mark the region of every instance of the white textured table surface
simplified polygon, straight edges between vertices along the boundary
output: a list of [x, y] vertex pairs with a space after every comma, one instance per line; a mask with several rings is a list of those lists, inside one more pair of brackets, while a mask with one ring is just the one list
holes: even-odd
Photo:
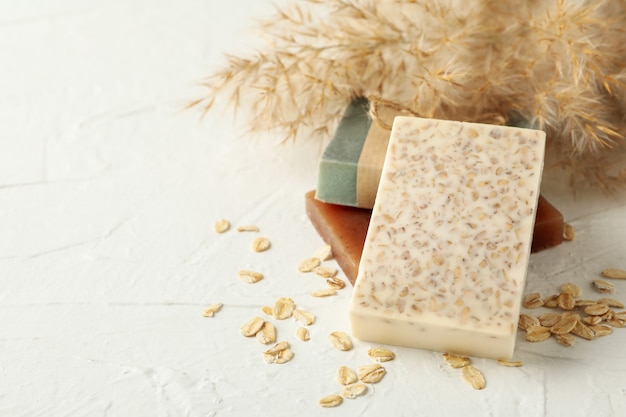
[[[212, 112], [201, 122], [197, 113], [180, 109], [202, 91], [194, 84], [220, 64], [223, 51], [242, 51], [255, 39], [243, 30], [252, 27], [252, 19], [272, 11], [267, 1], [44, 1], [19, 2], [2, 0], [0, 4], [0, 193], [0, 416], [272, 416], [303, 415], [626, 416], [626, 329], [616, 329], [613, 335], [567, 348], [550, 341], [532, 344], [519, 335], [515, 358], [525, 361], [522, 368], [504, 368], [489, 360], [473, 359], [488, 381], [484, 391], [472, 391], [435, 353], [393, 347], [398, 359], [386, 364], [389, 373], [363, 397], [347, 401], [335, 410], [317, 406], [319, 397], [339, 390], [333, 374], [340, 365], [359, 366], [370, 362], [365, 352], [371, 345], [357, 341], [352, 352], [338, 352], [327, 343], [328, 332], [349, 329], [347, 314], [350, 288], [330, 298], [312, 298], [308, 292], [324, 287], [321, 280], [298, 272], [295, 266], [323, 243], [305, 216], [303, 194], [315, 186], [319, 142], [280, 146], [270, 134], [253, 141], [241, 136], [244, 123]], [[613, 198], [585, 192], [574, 197], [556, 174], [546, 173], [543, 192], [577, 229], [577, 240], [532, 256], [526, 289], [549, 295], [566, 281], [580, 283], [589, 298], [601, 298], [589, 285], [605, 267], [625, 267], [626, 193]], [[317, 315], [309, 343], [296, 340], [293, 320], [275, 321], [279, 339], [291, 341], [296, 357], [286, 365], [267, 365], [261, 360], [262, 345], [239, 335], [239, 326], [282, 295]], [[224, 216], [234, 225], [256, 224], [274, 245], [267, 253], [250, 251], [251, 234], [230, 231], [220, 236], [212, 231], [213, 221]], [[242, 268], [261, 270], [267, 278], [255, 285], [241, 284], [235, 273]], [[204, 307], [218, 301], [225, 305], [214, 318], [202, 318]], [[615, 297], [626, 301], [626, 281], [618, 282]]]

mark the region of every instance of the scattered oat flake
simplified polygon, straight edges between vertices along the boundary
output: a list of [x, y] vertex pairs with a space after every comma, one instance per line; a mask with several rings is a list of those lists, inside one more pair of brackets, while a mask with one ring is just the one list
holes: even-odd
[[626, 320], [613, 318], [614, 319], [607, 320], [606, 323], [614, 327], [620, 327], [618, 328], [626, 327]]
[[283, 364], [290, 361], [294, 357], [294, 353], [291, 349], [287, 348], [273, 355], [271, 354], [263, 353], [263, 358], [266, 363], [270, 364], [274, 363], [275, 364]]
[[224, 219], [220, 219], [216, 221], [215, 220], [213, 227], [215, 232], [218, 233], [223, 233], [229, 230], [230, 228], [230, 223], [228, 220]]
[[457, 355], [449, 353], [443, 353], [444, 359], [451, 368], [462, 368], [468, 365], [470, 365], [471, 361], [469, 357]]
[[601, 316], [609, 312], [610, 311], [610, 307], [608, 305], [604, 304], [593, 304], [595, 305], [591, 305], [584, 308], [584, 312], [589, 315], [592, 316]]
[[613, 327], [619, 328], [623, 328], [626, 327], [626, 320], [619, 318], [614, 317], [607, 320], [605, 322]]
[[561, 291], [562, 293], [566, 293], [571, 295], [574, 297], [579, 297], [582, 293], [582, 288], [576, 284], [569, 282], [564, 284], [561, 287]]
[[597, 304], [598, 302], [593, 300], [587, 299], [577, 299], [575, 303], [575, 306], [578, 307], [585, 307], [591, 305]]
[[521, 361], [515, 361], [503, 359], [498, 359], [497, 362], [500, 365], [507, 367], [519, 367], [523, 365], [523, 362]]
[[294, 357], [294, 353], [289, 347], [289, 343], [285, 341], [277, 343], [270, 348], [263, 352], [263, 358], [265, 362], [269, 364], [274, 363], [279, 364], [283, 364], [289, 361]]
[[613, 332], [613, 328], [609, 325], [605, 324], [598, 324], [596, 325], [591, 325], [590, 327], [594, 332], [596, 336], [605, 336], [610, 334]]
[[336, 276], [338, 272], [339, 271], [335, 268], [330, 267], [318, 266], [313, 269], [313, 273], [321, 277], [326, 278], [331, 278]]
[[294, 300], [288, 297], [282, 297], [276, 300], [272, 311], [274, 317], [278, 320], [283, 320], [291, 317], [294, 311], [296, 306]]
[[466, 365], [468, 366], [463, 367], [461, 373], [464, 380], [473, 388], [477, 390], [482, 390], [485, 386], [485, 379], [482, 373], [478, 369], [471, 365]]
[[561, 335], [556, 335], [554, 336], [558, 343], [565, 346], [571, 346], [575, 343], [575, 339], [573, 335], [571, 334], [559, 334]]
[[258, 232], [259, 230], [260, 229], [256, 226], [252, 225], [245, 225], [237, 227], [237, 231], [240, 232]]
[[351, 340], [349, 336], [344, 332], [340, 331], [336, 331], [329, 334], [328, 339], [332, 346], [341, 351], [347, 351], [352, 349], [353, 345]]
[[576, 301], [572, 295], [567, 293], [560, 293], [557, 300], [558, 307], [559, 307], [564, 310], [572, 310], [576, 308]]
[[332, 277], [327, 279], [326, 280], [326, 281], [329, 287], [336, 290], [340, 290], [344, 288], [345, 288], [346, 284], [344, 281], [337, 277]]
[[583, 318], [582, 319], [583, 323], [590, 326], [597, 325], [601, 323], [603, 319], [599, 316], [587, 316]]
[[533, 342], [539, 342], [548, 339], [551, 335], [550, 329], [542, 326], [532, 326], [527, 329], [526, 340]]
[[276, 330], [272, 323], [266, 321], [261, 328], [255, 335], [257, 340], [262, 344], [268, 344], [276, 342]]
[[604, 277], [614, 279], [626, 279], [626, 271], [621, 269], [613, 268], [609, 268], [602, 271], [601, 274]]
[[576, 325], [578, 321], [577, 317], [573, 315], [563, 315], [559, 321], [550, 327], [550, 332], [554, 334], [565, 334], [571, 332]]
[[543, 302], [541, 298], [541, 294], [539, 293], [532, 293], [525, 296], [523, 302], [523, 307], [531, 309], [538, 308], [542, 306], [543, 306]]
[[366, 393], [368, 389], [364, 383], [360, 382], [357, 382], [352, 384], [344, 386], [341, 391], [342, 397], [349, 399], [353, 399]]
[[545, 298], [543, 302], [544, 307], [553, 308], [559, 307], [558, 306], [558, 300], [559, 294], [554, 294]]
[[317, 249], [313, 255], [314, 258], [318, 258], [322, 261], [328, 261], [328, 260], [332, 259], [333, 255], [332, 254], [332, 249], [330, 245], [324, 245]]
[[223, 306], [223, 304], [221, 303], [217, 303], [215, 304], [210, 305], [203, 311], [202, 316], [205, 317], [213, 317], [216, 312], [220, 311]]
[[567, 241], [573, 241], [575, 238], [575, 231], [574, 227], [570, 224], [568, 223], [564, 223], [563, 235], [563, 239]]
[[615, 285], [607, 281], [601, 279], [597, 279], [593, 281], [594, 288], [595, 287], [599, 292], [604, 293], [611, 293], [615, 291]]
[[601, 320], [610, 320], [616, 318], [615, 313], [613, 310], [610, 310], [605, 313], [601, 315], [600, 315], [596, 317], [600, 317]]
[[327, 289], [316, 290], [318, 291], [313, 291], [310, 295], [314, 297], [323, 297], [336, 295], [336, 290], [333, 288], [325, 288]]
[[518, 323], [518, 327], [523, 330], [527, 330], [527, 328], [533, 325], [539, 325], [540, 323], [539, 319], [533, 316], [532, 316], [525, 314], [520, 314], [520, 317]]
[[287, 348], [278, 353], [278, 354], [274, 363], [279, 364], [283, 364], [288, 362], [293, 359], [295, 355], [293, 351], [289, 348]]
[[277, 343], [265, 351], [264, 353], [272, 355], [274, 355], [281, 351], [286, 349], [290, 347], [289, 343], [285, 341], [282, 341]]
[[370, 365], [366, 365], [358, 368], [358, 376], [361, 381], [365, 383], [378, 383], [383, 377], [386, 373], [386, 369], [379, 364], [372, 364]]
[[605, 304], [609, 306], [609, 307], [624, 308], [624, 304], [620, 301], [615, 299], [609, 298], [603, 298], [598, 300], [597, 301], [598, 304]]
[[368, 350], [368, 356], [377, 362], [386, 362], [395, 359], [395, 354], [390, 350], [386, 348], [382, 347], [375, 347]]
[[595, 332], [581, 321], [577, 321], [576, 326], [572, 329], [571, 334], [578, 336], [587, 340], [592, 340], [595, 336]]
[[319, 405], [326, 408], [339, 406], [343, 402], [343, 398], [339, 395], [335, 394], [331, 394], [323, 397], [319, 400]]
[[298, 270], [301, 272], [311, 272], [321, 264], [320, 258], [316, 258], [312, 257], [304, 260], [298, 265]]
[[261, 309], [263, 313], [269, 316], [273, 317], [273, 307], [269, 306], [263, 306]]
[[612, 314], [612, 318], [618, 319], [621, 320], [626, 320], [626, 311], [618, 311], [620, 312], [615, 312]]
[[264, 237], [257, 237], [252, 241], [252, 245], [251, 246], [253, 251], [256, 252], [263, 252], [268, 250], [271, 246], [270, 240]]
[[316, 318], [314, 314], [305, 310], [297, 309], [293, 312], [293, 318], [299, 323], [303, 325], [310, 325], [314, 323]]
[[533, 325], [539, 325], [540, 323], [539, 319], [533, 316], [532, 316], [525, 314], [520, 314], [520, 317], [518, 323], [518, 327], [523, 330], [527, 330], [527, 328]]
[[307, 328], [303, 327], [297, 327], [295, 331], [296, 337], [302, 341], [306, 341], [310, 340], [309, 330]]
[[561, 320], [562, 316], [561, 314], [557, 313], [546, 313], [539, 316], [538, 319], [540, 325], [548, 328], [554, 326], [557, 322]]
[[346, 366], [341, 366], [337, 371], [335, 377], [336, 381], [342, 385], [347, 385], [352, 384], [358, 381], [358, 377], [355, 371], [350, 368]]
[[257, 332], [261, 329], [264, 324], [263, 318], [257, 316], [249, 320], [243, 324], [240, 328], [240, 332], [243, 336], [248, 337], [255, 336]]
[[241, 281], [245, 283], [252, 284], [256, 283], [263, 279], [264, 278], [263, 274], [262, 274], [258, 272], [247, 270], [242, 270], [238, 272], [238, 276]]

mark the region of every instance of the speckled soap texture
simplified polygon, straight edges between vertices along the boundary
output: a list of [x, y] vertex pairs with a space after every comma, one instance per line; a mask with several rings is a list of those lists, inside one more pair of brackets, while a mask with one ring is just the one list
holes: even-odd
[[354, 337], [367, 341], [493, 358], [510, 358], [514, 350], [517, 324], [527, 268], [544, 157], [545, 133], [539, 130], [398, 116], [395, 120], [350, 308], [350, 313]]

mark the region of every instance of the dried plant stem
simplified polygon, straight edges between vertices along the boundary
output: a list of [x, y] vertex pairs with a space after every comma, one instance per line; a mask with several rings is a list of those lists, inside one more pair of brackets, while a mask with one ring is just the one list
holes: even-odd
[[[388, 0], [304, 0], [276, 10], [276, 16], [258, 25], [268, 47], [249, 57], [226, 56], [226, 67], [205, 79], [206, 95], [191, 104], [207, 111], [224, 95], [234, 109], [244, 108], [251, 131], [272, 130], [283, 132], [285, 140], [311, 136], [328, 138], [348, 102], [356, 97], [375, 97], [379, 103], [394, 106], [408, 114], [437, 118], [502, 123], [518, 118], [528, 126], [547, 131], [551, 151], [562, 166], [572, 165], [576, 174], [610, 189], [623, 184], [626, 177], [625, 163], [619, 151], [626, 143], [626, 4], [618, 0], [552, 0], [548, 1], [486, 0]], [[608, 154], [612, 163], [609, 171], [605, 164]]]

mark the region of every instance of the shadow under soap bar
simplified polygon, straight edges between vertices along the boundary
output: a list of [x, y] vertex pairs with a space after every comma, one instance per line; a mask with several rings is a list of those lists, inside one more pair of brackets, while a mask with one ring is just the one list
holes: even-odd
[[[311, 222], [322, 239], [333, 248], [334, 257], [349, 281], [353, 286], [356, 278], [372, 210], [326, 203], [320, 201], [315, 198], [315, 190], [305, 193], [305, 202], [306, 212]], [[537, 252], [557, 246], [562, 243], [564, 223], [563, 214], [540, 194], [538, 202], [532, 242], [531, 252]]]

